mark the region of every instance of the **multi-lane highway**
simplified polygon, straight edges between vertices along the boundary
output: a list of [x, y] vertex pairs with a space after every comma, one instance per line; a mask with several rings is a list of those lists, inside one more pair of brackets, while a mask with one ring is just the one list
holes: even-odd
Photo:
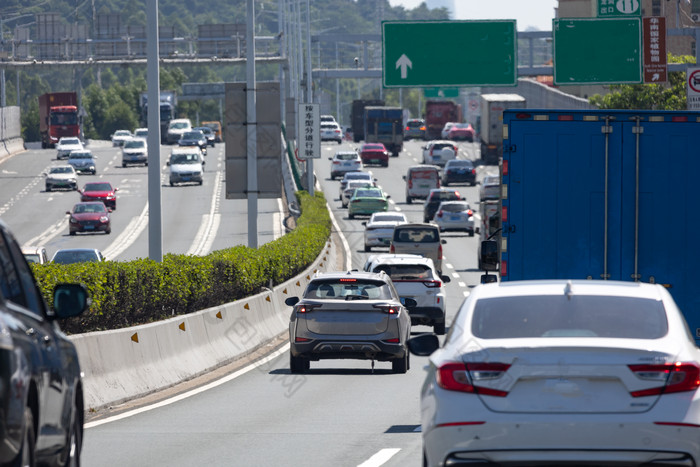
[[[425, 359], [413, 356], [408, 374], [392, 374], [389, 363], [377, 363], [373, 373], [370, 362], [346, 360], [314, 362], [308, 375], [289, 374], [287, 346], [283, 346], [257, 365], [233, 374], [207, 388], [182, 395], [155, 406], [90, 421], [86, 427], [83, 455], [84, 465], [97, 466], [128, 465], [188, 466], [199, 463], [210, 465], [375, 466], [381, 465], [402, 466], [421, 465], [419, 390], [423, 380]], [[479, 282], [475, 252], [478, 238], [459, 233], [447, 233], [445, 249], [444, 272], [453, 278], [448, 287], [448, 322], [472, 286]], [[368, 254], [364, 252], [362, 219], [349, 220], [338, 199], [338, 181], [330, 181], [328, 157], [335, 151], [355, 146], [355, 144], [323, 144], [323, 158], [315, 164], [319, 185], [326, 195], [339, 230], [343, 233], [352, 256], [352, 268], [361, 268]], [[391, 158], [389, 168], [370, 168], [386, 192], [391, 195], [392, 208], [405, 212], [411, 221], [422, 221], [422, 204], [405, 204], [403, 175], [409, 166], [420, 162], [422, 154], [419, 142], [409, 142], [399, 158]], [[460, 144], [460, 157], [474, 159], [479, 157], [477, 144]], [[478, 205], [478, 187], [461, 187], [470, 203]], [[416, 327], [414, 332], [429, 331], [428, 327]], [[481, 171], [496, 169], [481, 167]]]
[[[78, 183], [81, 187], [88, 181], [106, 180], [117, 186], [117, 208], [111, 215], [112, 233], [108, 235], [100, 233], [68, 236], [68, 218], [66, 214], [80, 198], [76, 191], [45, 191], [43, 174], [51, 165], [66, 164], [66, 160], [56, 161], [56, 151], [52, 149], [31, 149], [13, 156], [0, 163], [0, 215], [23, 245], [46, 246], [50, 258], [57, 249], [81, 247], [100, 249], [108, 259], [123, 261], [149, 257], [148, 244], [148, 231], [149, 213], [147, 183], [148, 167], [138, 166], [121, 167], [121, 150], [104, 141], [94, 141], [87, 146], [97, 157], [97, 175], [79, 175]], [[171, 146], [162, 146], [160, 167], [161, 179], [163, 253], [203, 255], [211, 251], [247, 243], [247, 201], [225, 199], [224, 156], [224, 144], [209, 149], [206, 161], [203, 186], [187, 185], [171, 187], [168, 182], [166, 162]], [[260, 218], [258, 228], [260, 245], [283, 234], [283, 207], [280, 200], [259, 200]]]

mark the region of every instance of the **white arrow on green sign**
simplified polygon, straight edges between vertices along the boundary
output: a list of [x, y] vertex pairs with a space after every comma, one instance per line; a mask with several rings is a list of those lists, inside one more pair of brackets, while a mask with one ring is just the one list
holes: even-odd
[[383, 69], [383, 83], [385, 87], [487, 86], [515, 86], [517, 82], [517, 36], [515, 20], [484, 20], [480, 21], [388, 21], [382, 23]]

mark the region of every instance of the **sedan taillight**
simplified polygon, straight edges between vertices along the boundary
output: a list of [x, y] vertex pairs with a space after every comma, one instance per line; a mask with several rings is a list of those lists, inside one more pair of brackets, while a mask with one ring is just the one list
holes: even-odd
[[378, 305], [374, 305], [373, 307], [387, 314], [397, 314], [399, 311], [399, 307], [395, 305], [380, 304]]
[[628, 365], [630, 369], [639, 379], [650, 381], [657, 381], [661, 384], [653, 388], [636, 391], [631, 391], [632, 397], [640, 397], [670, 393], [692, 391], [697, 390], [700, 385], [700, 367], [697, 363], [691, 362], [675, 362], [677, 363], [657, 364]]
[[442, 282], [437, 280], [433, 280], [431, 281], [423, 281], [423, 283], [426, 287], [431, 288], [439, 288], [442, 286]]
[[443, 211], [442, 210], [438, 211], [438, 212], [436, 217], [441, 218], [443, 215]]
[[500, 363], [475, 363], [449, 362], [442, 365], [436, 373], [437, 383], [440, 387], [447, 390], [501, 397], [507, 396], [508, 392], [506, 391], [479, 386], [479, 382], [500, 379], [511, 365]]

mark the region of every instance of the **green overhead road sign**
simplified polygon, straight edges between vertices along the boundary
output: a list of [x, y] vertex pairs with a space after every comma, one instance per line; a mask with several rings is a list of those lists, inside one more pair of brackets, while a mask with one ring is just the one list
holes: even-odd
[[600, 18], [621, 17], [641, 17], [641, 0], [598, 0], [597, 16]]
[[425, 98], [455, 98], [459, 97], [459, 88], [449, 88], [431, 87], [427, 87], [423, 89]]
[[517, 36], [515, 20], [479, 21], [391, 21], [382, 23], [383, 71], [383, 85], [387, 87], [490, 86], [515, 86], [517, 82]]
[[642, 82], [642, 47], [641, 20], [636, 18], [586, 19], [581, 18], [553, 20], [553, 43], [554, 65], [553, 80], [555, 85], [610, 84], [637, 84]]

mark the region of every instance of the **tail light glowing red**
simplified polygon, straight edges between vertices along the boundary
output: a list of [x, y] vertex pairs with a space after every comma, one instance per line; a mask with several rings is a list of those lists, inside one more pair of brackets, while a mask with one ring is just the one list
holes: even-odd
[[507, 261], [503, 260], [501, 262], [500, 270], [500, 274], [503, 278], [503, 276], [507, 276]]
[[508, 220], [508, 207], [506, 206], [502, 206], [502, 222], [507, 222]]
[[399, 310], [399, 306], [389, 305], [374, 305], [374, 308], [376, 308], [387, 314], [397, 314]]
[[442, 388], [447, 390], [501, 397], [507, 396], [507, 391], [480, 386], [480, 382], [497, 380], [507, 371], [510, 365], [501, 363], [475, 363], [449, 362], [442, 365], [438, 370], [436, 375], [437, 379], [437, 384]]
[[678, 362], [670, 364], [655, 364], [629, 365], [630, 370], [640, 379], [650, 381], [657, 381], [662, 384], [655, 387], [643, 390], [633, 391], [630, 394], [634, 397], [640, 397], [670, 393], [693, 391], [697, 390], [700, 385], [700, 366], [694, 362]]
[[443, 255], [443, 249], [441, 243], [438, 247], [438, 256], [437, 254], [438, 259], [442, 259]]
[[502, 174], [505, 176], [509, 175], [508, 174], [509, 165], [509, 161], [507, 160], [503, 160], [502, 165]]
[[393, 244], [391, 244], [390, 247], [390, 253], [395, 254], [395, 248]]
[[438, 210], [437, 217], [440, 218], [443, 216], [443, 212], [441, 209], [439, 212]]

